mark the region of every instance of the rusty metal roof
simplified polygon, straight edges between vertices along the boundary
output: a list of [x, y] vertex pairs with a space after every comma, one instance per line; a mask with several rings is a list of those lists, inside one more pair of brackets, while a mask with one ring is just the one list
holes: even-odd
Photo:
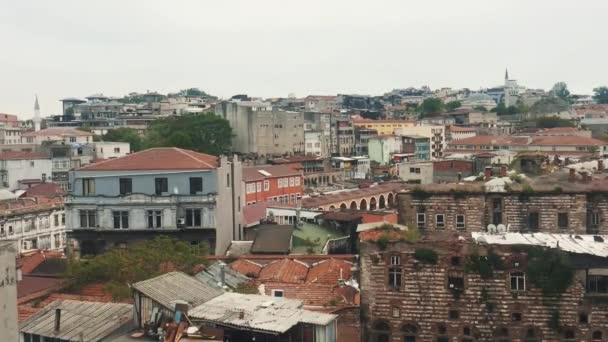
[[608, 236], [592, 235], [562, 234], [536, 233], [511, 233], [493, 234], [482, 232], [473, 232], [472, 238], [479, 243], [502, 245], [529, 245], [553, 248], [557, 248], [570, 253], [585, 254], [603, 257], [608, 257]]

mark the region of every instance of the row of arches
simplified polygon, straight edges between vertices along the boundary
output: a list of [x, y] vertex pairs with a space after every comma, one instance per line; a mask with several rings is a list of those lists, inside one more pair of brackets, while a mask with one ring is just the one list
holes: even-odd
[[[377, 200], [375, 196], [370, 197], [368, 202], [367, 198], [363, 198], [359, 200], [353, 200], [349, 203], [347, 202], [343, 202], [339, 205], [339, 209], [365, 210], [371, 210], [391, 208], [394, 206], [394, 201], [395, 199], [393, 193], [389, 193], [385, 198], [384, 194], [380, 195]], [[333, 210], [337, 209], [335, 205], [330, 205], [328, 210]]]

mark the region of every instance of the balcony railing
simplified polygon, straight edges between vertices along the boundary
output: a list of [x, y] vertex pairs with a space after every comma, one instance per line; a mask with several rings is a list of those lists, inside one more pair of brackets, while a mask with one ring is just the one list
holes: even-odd
[[100, 205], [131, 204], [147, 204], [176, 205], [186, 203], [209, 204], [214, 204], [216, 201], [216, 195], [212, 194], [206, 195], [174, 195], [160, 196], [141, 194], [129, 194], [131, 195], [117, 196], [105, 196], [101, 195], [85, 196], [81, 196], [71, 195], [66, 197], [65, 204]]

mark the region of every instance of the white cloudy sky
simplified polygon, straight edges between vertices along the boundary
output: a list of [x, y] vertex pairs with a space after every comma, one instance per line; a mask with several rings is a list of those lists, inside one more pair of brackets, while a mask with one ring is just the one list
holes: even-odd
[[39, 94], [43, 115], [60, 112], [60, 97], [82, 97], [95, 93], [117, 96], [133, 91], [155, 90], [166, 92], [188, 87], [199, 87], [213, 94], [226, 97], [238, 93], [267, 97], [274, 96], [349, 93], [379, 94], [394, 88], [423, 85], [478, 88], [500, 84], [507, 65], [512, 76], [526, 86], [548, 88], [556, 81], [566, 81], [573, 91], [588, 93], [597, 85], [608, 84], [607, 58], [608, 54], [608, 1], [598, 0], [365, 0], [191, 0], [52, 0], [0, 0], [0, 112], [17, 113], [24, 118], [31, 116], [34, 93]]

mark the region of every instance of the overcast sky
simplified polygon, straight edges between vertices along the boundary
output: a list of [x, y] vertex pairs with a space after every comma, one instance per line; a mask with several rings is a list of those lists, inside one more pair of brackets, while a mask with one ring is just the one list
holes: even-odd
[[574, 92], [591, 93], [593, 87], [608, 83], [608, 22], [605, 18], [608, 8], [608, 0], [429, 0], [363, 1], [311, 0], [301, 1], [279, 0], [144, 0], [72, 0], [0, 0], [0, 112], [18, 114], [23, 118], [31, 117], [35, 92], [39, 95], [43, 116], [60, 112], [60, 98], [81, 97], [100, 92], [109, 96], [120, 96], [129, 92], [152, 90], [168, 92], [190, 87], [198, 87], [212, 94], [225, 97], [238, 93], [267, 97], [275, 96], [348, 93], [377, 94], [396, 88], [415, 86], [480, 88], [502, 84], [505, 66], [523, 86], [549, 88], [557, 81], [565, 81]]

